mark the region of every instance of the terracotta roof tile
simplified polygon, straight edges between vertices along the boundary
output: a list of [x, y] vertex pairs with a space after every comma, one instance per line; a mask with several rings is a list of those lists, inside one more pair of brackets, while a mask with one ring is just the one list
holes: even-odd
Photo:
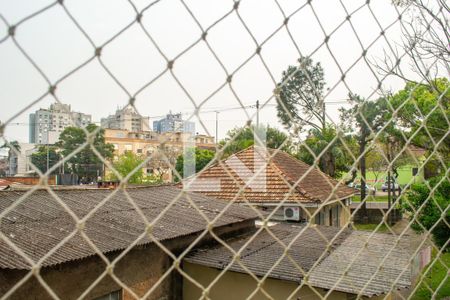
[[[346, 198], [354, 194], [354, 190], [344, 185], [317, 169], [312, 167], [282, 151], [271, 149], [266, 150], [252, 146], [225, 159], [214, 164], [186, 182], [190, 184], [189, 190], [202, 193], [212, 197], [239, 202], [248, 201], [252, 203], [270, 203], [279, 202], [286, 198], [287, 203], [299, 202], [301, 203], [322, 202]], [[253, 176], [266, 164], [265, 176]], [[217, 185], [213, 184], [215, 180]], [[242, 187], [243, 191], [239, 192]], [[253, 177], [253, 180], [248, 180]]]

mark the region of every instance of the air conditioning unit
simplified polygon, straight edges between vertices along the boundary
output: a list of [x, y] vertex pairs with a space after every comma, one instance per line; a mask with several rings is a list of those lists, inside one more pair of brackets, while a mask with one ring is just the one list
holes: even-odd
[[300, 221], [300, 208], [298, 207], [284, 207], [284, 220], [299, 221]]

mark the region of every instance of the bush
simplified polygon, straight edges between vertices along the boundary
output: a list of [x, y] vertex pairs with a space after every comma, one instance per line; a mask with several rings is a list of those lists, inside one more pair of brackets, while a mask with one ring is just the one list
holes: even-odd
[[[437, 246], [443, 247], [450, 237], [450, 227], [446, 224], [450, 223], [450, 211], [445, 212], [445, 210], [450, 204], [450, 183], [446, 178], [441, 182], [441, 177], [436, 177], [428, 181], [429, 186], [434, 190], [434, 194], [430, 196], [431, 190], [425, 183], [412, 185], [411, 190], [407, 192], [407, 200], [403, 205], [403, 209], [411, 213], [410, 220], [414, 219], [411, 228], [419, 233], [424, 231], [424, 229], [431, 230], [431, 233]], [[449, 245], [447, 243], [445, 251], [449, 249]], [[419, 209], [424, 203], [424, 205], [419, 211]]]

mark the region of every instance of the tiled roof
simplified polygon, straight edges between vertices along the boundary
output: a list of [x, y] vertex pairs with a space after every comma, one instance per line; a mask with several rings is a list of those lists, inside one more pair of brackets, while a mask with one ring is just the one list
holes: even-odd
[[[227, 158], [221, 162], [218, 162], [204, 170], [191, 181], [190, 191], [196, 191], [212, 197], [228, 200], [235, 199], [236, 202], [242, 202], [246, 200], [253, 203], [270, 203], [279, 202], [286, 198], [287, 203], [299, 202], [304, 203], [318, 203], [346, 198], [353, 195], [355, 191], [318, 170], [284, 152], [271, 149], [265, 151], [260, 148], [252, 146]], [[253, 175], [247, 171], [258, 173], [254, 170], [261, 169], [260, 162], [266, 162], [265, 176], [254, 176], [254, 181], [247, 181]], [[220, 188], [212, 188], [214, 180], [220, 180]], [[248, 183], [243, 192], [239, 193], [239, 189], [246, 184], [245, 179]], [[237, 158], [242, 163], [235, 163]], [[240, 174], [251, 174], [247, 177]], [[256, 162], [258, 168], [253, 168]], [[295, 189], [291, 189], [295, 184]]]
[[[318, 265], [310, 274], [309, 281], [314, 286], [345, 292], [364, 295], [369, 297], [387, 293], [394, 289], [408, 288], [411, 284], [411, 271], [410, 260], [411, 256], [409, 238], [401, 238], [397, 244], [398, 237], [394, 235], [359, 231], [354, 231], [342, 244]], [[361, 248], [365, 249], [358, 254]]]
[[[326, 250], [326, 246], [337, 234], [337, 238], [334, 241], [333, 248], [338, 246], [347, 236], [351, 230], [345, 230], [339, 234], [339, 228], [324, 226], [306, 227], [298, 225], [278, 224], [268, 229], [286, 245], [292, 242], [299, 233], [304, 230], [294, 242], [288, 253], [295, 262], [297, 266], [288, 258], [284, 257], [280, 263], [268, 276], [272, 278], [298, 282], [303, 278], [303, 274], [299, 267], [307, 273]], [[258, 276], [264, 276], [284, 253], [284, 247], [278, 242], [265, 230], [259, 232], [256, 236], [244, 250], [241, 255], [240, 261], [254, 274]], [[188, 254], [184, 260], [188, 262], [219, 269], [223, 269], [229, 265], [232, 260], [232, 253], [226, 248], [222, 246], [197, 249]], [[254, 234], [242, 236], [226, 243], [237, 252]], [[247, 273], [238, 263], [234, 262], [228, 270], [243, 273]]]
[[[0, 213], [5, 211], [15, 202], [25, 195], [25, 199], [13, 209], [0, 219], [0, 231], [28, 255], [34, 261], [38, 260], [72, 232], [76, 227], [75, 221], [55, 199], [45, 190], [37, 190], [28, 195], [23, 191], [0, 191]], [[86, 221], [84, 231], [87, 235], [103, 253], [126, 248], [140, 235], [145, 231], [145, 224], [122, 190], [55, 190], [54, 193], [80, 218], [85, 216], [110, 194], [117, 192], [106, 202]], [[207, 222], [193, 206], [187, 200], [186, 196], [182, 196], [155, 224], [152, 232], [155, 238], [161, 241], [188, 235], [200, 232], [207, 228]], [[180, 192], [178, 188], [171, 186], [154, 187], [127, 189], [126, 192], [135, 202], [149, 221], [154, 220]], [[96, 254], [78, 232], [53, 254], [43, 262], [42, 266], [49, 266], [94, 255]], [[30, 265], [0, 238], [0, 268], [21, 269], [29, 269]], [[190, 194], [190, 198], [210, 220], [218, 215], [227, 203], [223, 201], [209, 198], [199, 194]], [[219, 218], [214, 227], [235, 223], [256, 218], [255, 214], [251, 209], [233, 205]], [[145, 237], [137, 243], [141, 245], [151, 243], [149, 237]]]

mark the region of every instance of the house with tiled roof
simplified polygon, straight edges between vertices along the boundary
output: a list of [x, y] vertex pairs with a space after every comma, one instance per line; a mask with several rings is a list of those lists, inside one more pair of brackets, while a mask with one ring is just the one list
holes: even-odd
[[[227, 246], [219, 245], [198, 248], [190, 252], [184, 259], [183, 269], [197, 284], [187, 281], [183, 282], [183, 299], [188, 300], [200, 299], [204, 295], [199, 286], [209, 287], [207, 298], [216, 300], [237, 299], [372, 299], [407, 299], [408, 290], [414, 281], [413, 269], [418, 269], [417, 258], [411, 249], [409, 237], [383, 233], [377, 233], [325, 226], [281, 223], [251, 234], [247, 233], [226, 242]], [[239, 261], [230, 248], [236, 252], [240, 250]], [[284, 245], [290, 245], [287, 250]], [[263, 282], [256, 281], [264, 278]]]
[[355, 191], [327, 175], [318, 169], [303, 162], [280, 150], [251, 146], [220, 161], [206, 168], [192, 178], [188, 178], [182, 183], [184, 188], [189, 191], [198, 192], [208, 196], [246, 205], [251, 205], [271, 214], [271, 219], [302, 222], [310, 221], [317, 224], [340, 227], [345, 226], [348, 222], [350, 217], [349, 206]]

